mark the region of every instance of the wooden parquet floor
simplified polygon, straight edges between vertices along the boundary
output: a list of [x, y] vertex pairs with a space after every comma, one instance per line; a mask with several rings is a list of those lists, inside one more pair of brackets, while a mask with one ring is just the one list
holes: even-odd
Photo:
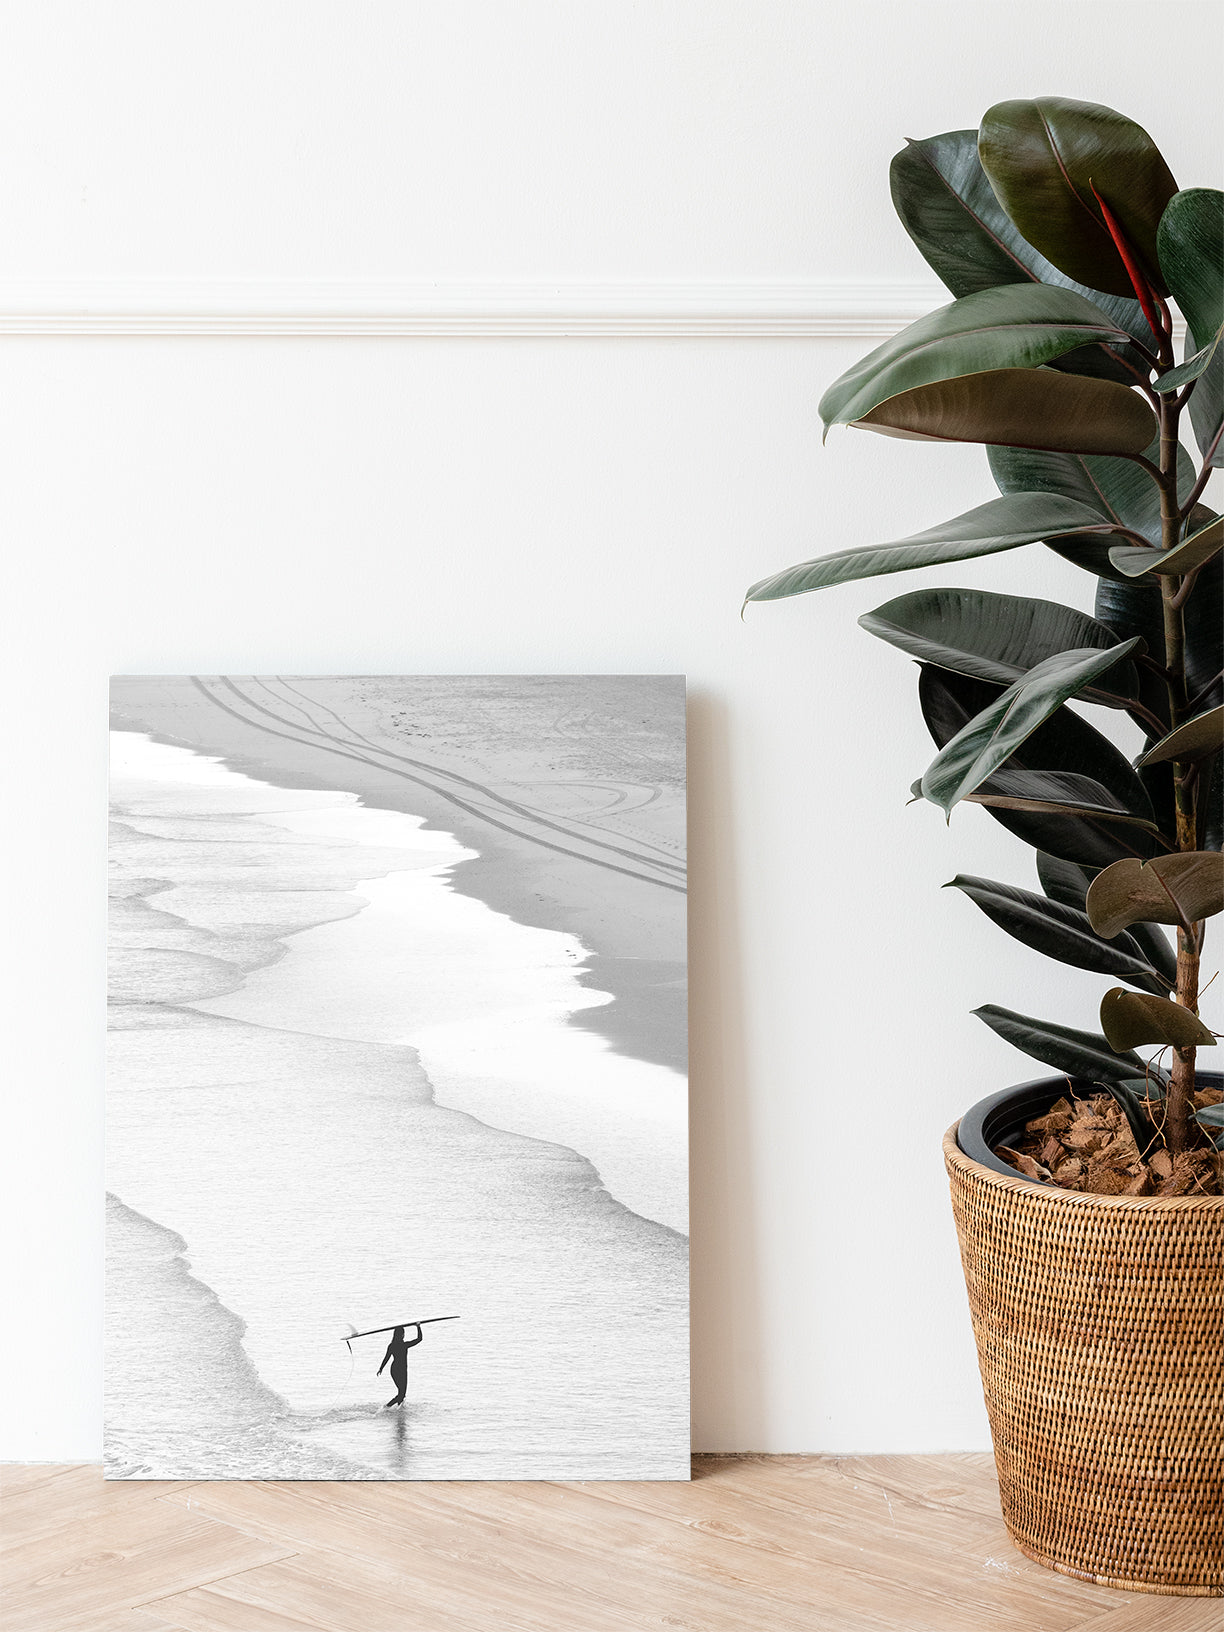
[[1001, 1522], [989, 1456], [856, 1457], [696, 1457], [693, 1484], [105, 1483], [97, 1466], [10, 1465], [0, 1468], [0, 1624], [6, 1632], [1153, 1632], [1220, 1632], [1221, 1603], [1126, 1594], [1082, 1584], [1032, 1564], [1012, 1548]]

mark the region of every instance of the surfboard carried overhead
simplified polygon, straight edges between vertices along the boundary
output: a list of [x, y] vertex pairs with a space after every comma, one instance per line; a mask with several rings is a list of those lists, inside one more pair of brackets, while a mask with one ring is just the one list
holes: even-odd
[[350, 1345], [352, 1340], [369, 1335], [378, 1335], [394, 1330], [398, 1327], [419, 1326], [462, 1318], [457, 1316], [449, 1317], [432, 1317], [422, 1321], [410, 1320], [399, 1321], [385, 1328], [372, 1329], [362, 1332], [353, 1331], [344, 1338], [346, 1345]]

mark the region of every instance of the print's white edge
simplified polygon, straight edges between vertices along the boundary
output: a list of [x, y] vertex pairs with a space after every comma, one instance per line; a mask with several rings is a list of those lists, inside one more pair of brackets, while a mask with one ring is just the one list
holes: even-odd
[[493, 280], [301, 279], [124, 279], [0, 281], [0, 333], [13, 335], [450, 336], [505, 337], [886, 337], [949, 297], [934, 281], [554, 279]]

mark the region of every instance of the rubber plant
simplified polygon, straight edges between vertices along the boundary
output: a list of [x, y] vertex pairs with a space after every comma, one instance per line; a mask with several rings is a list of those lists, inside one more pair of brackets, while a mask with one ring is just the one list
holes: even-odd
[[[899, 437], [984, 444], [1000, 497], [907, 538], [828, 554], [755, 583], [746, 599], [767, 602], [857, 580], [1042, 544], [1095, 580], [1095, 616], [1046, 600], [950, 588], [926, 588], [895, 598], [859, 619], [864, 628], [919, 660], [920, 709], [939, 752], [912, 789], [949, 815], [959, 802], [976, 802], [1036, 851], [1037, 891], [964, 875], [951, 881], [1003, 930], [1039, 953], [1119, 981], [1101, 997], [1099, 1032], [1079, 1031], [989, 1004], [975, 1012], [998, 1034], [1057, 1071], [1102, 1086], [1122, 1105], [1141, 1150], [1163, 1139], [1171, 1155], [1208, 1140], [1224, 1148], [1224, 1108], [1195, 1105], [1196, 1052], [1217, 1040], [1197, 1014], [1206, 920], [1224, 908], [1221, 839], [1223, 521], [1201, 501], [1211, 469], [1219, 464], [1224, 392], [1224, 194], [1209, 188], [1180, 189], [1150, 135], [1130, 118], [1103, 106], [1045, 96], [997, 104], [979, 127], [912, 141], [892, 160], [891, 195], [905, 229], [954, 298], [875, 350], [831, 385], [819, 405], [825, 428], [847, 425]], [[1120, 712], [1137, 730], [1133, 762], [1068, 703]], [[1187, 325], [1182, 358], [1175, 356], [1172, 301]], [[1182, 429], [1193, 430], [1197, 457], [1182, 444]], [[1146, 1044], [1160, 1049], [1147, 1063], [1133, 1050]], [[1176, 928], [1176, 955], [1160, 926]]]

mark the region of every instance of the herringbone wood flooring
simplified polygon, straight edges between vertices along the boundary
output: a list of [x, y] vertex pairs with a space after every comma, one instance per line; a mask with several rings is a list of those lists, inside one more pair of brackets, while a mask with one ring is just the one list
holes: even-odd
[[1076, 1582], [1032, 1564], [1013, 1549], [1002, 1526], [989, 1456], [870, 1457], [698, 1457], [692, 1484], [105, 1483], [97, 1466], [11, 1465], [0, 1469], [0, 1551], [4, 1632], [653, 1632], [1164, 1632], [1217, 1632], [1220, 1603], [1125, 1594]]

